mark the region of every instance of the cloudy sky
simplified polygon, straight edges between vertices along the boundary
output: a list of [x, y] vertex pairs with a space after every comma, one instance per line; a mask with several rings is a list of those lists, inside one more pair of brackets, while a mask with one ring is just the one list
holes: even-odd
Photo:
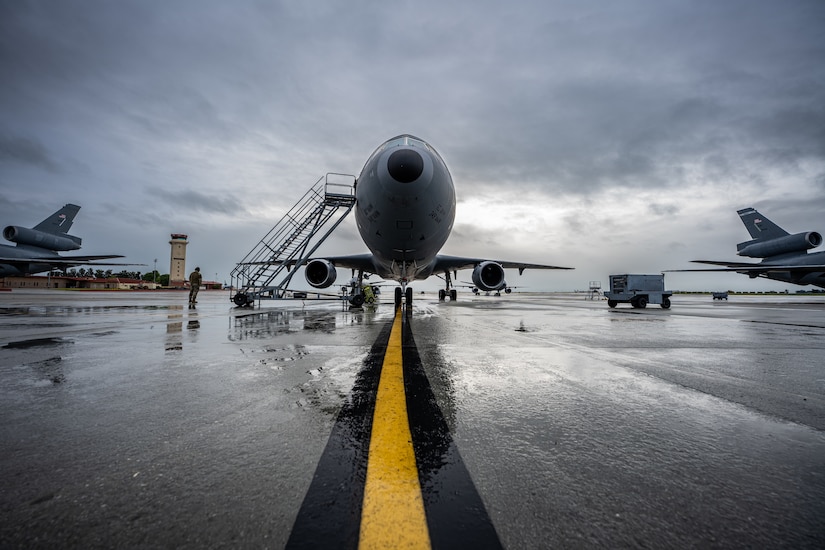
[[[576, 271], [514, 274], [507, 281], [539, 290], [574, 290], [614, 273], [689, 268], [691, 259], [736, 259], [735, 244], [749, 238], [735, 211], [752, 205], [789, 231], [825, 230], [825, 3], [819, 0], [438, 1], [224, 1], [192, 0], [46, 1], [0, 0], [0, 224], [32, 226], [68, 201], [83, 206], [71, 232], [84, 238], [83, 254], [118, 253], [168, 273], [170, 232], [189, 234], [189, 268], [200, 265], [208, 279], [228, 280], [229, 272], [297, 199], [328, 171], [357, 175], [373, 148], [396, 134], [411, 133], [429, 141], [446, 160], [456, 184], [459, 202], [455, 230], [443, 253], [574, 266]], [[669, 289], [784, 290], [788, 285], [731, 274], [673, 274], [668, 275]], [[319, 255], [366, 252], [350, 219], [319, 251]]]

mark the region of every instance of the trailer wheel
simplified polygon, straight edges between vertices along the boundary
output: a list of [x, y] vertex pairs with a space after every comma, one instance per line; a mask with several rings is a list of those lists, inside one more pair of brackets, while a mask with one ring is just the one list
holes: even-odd
[[669, 309], [671, 307], [671, 303], [669, 297], [665, 296], [662, 301], [661, 308], [665, 309]]
[[641, 296], [636, 299], [635, 307], [642, 309], [646, 308], [646, 306], [648, 302], [647, 298], [643, 296]]
[[607, 303], [610, 308], [614, 308], [617, 306], [618, 302], [615, 300], [608, 300]]
[[239, 292], [234, 295], [233, 300], [236, 306], [241, 307], [246, 306], [253, 301], [243, 292]]

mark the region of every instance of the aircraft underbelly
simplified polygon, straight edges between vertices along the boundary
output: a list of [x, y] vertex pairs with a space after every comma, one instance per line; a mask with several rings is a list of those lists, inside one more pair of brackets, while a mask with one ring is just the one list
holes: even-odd
[[430, 220], [425, 209], [406, 209], [403, 217], [383, 220], [379, 223], [373, 223], [359, 226], [363, 240], [378, 261], [390, 271], [393, 278], [405, 278], [412, 279], [429, 275], [429, 266], [446, 241], [451, 227]]

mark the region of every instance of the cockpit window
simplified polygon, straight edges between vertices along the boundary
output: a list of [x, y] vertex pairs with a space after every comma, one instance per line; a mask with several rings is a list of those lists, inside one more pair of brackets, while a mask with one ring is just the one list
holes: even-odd
[[403, 135], [388, 141], [379, 149], [382, 150], [398, 146], [405, 146], [403, 145], [419, 147], [426, 150], [430, 150], [430, 148], [426, 142], [408, 135]]
[[402, 146], [410, 146], [419, 147], [432, 153], [440, 158], [440, 155], [424, 141], [410, 135], [401, 135], [389, 140], [377, 148], [369, 158], [365, 166], [377, 155], [390, 148]]
[[402, 136], [400, 137], [386, 142], [381, 150], [393, 147], [405, 145], [407, 144], [407, 136]]

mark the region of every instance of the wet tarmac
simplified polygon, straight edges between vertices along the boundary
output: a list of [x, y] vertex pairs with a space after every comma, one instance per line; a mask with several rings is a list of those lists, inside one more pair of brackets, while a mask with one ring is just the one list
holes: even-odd
[[[825, 547], [825, 297], [731, 296], [728, 302], [713, 302], [709, 296], [674, 296], [672, 309], [616, 307], [578, 295], [468, 296], [443, 304], [432, 294], [416, 295], [413, 310], [403, 323], [404, 380], [411, 436], [432, 547], [568, 548], [573, 547]], [[196, 310], [187, 308], [185, 293], [0, 292], [0, 548], [107, 547], [258, 548], [353, 547], [364, 534], [362, 505], [376, 389], [394, 320], [392, 304], [383, 303], [373, 310], [349, 311], [336, 302], [278, 302], [254, 310], [234, 308], [225, 292], [201, 292]]]

